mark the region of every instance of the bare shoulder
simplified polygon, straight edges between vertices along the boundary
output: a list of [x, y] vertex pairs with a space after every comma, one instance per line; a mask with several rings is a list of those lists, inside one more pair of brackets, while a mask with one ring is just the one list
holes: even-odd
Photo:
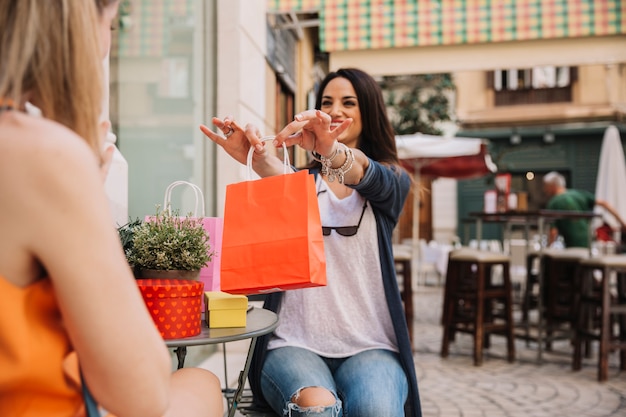
[[13, 150], [17, 152], [32, 150], [32, 148], [50, 151], [57, 149], [65, 151], [90, 152], [89, 148], [83, 139], [70, 129], [56, 122], [40, 117], [28, 115], [20, 112], [11, 111], [0, 113], [0, 146], [2, 149]]
[[16, 112], [1, 112], [0, 117], [0, 194], [9, 198], [0, 198], [0, 229], [12, 238], [0, 241], [0, 274], [18, 285], [27, 285], [38, 276], [35, 258], [42, 254], [33, 248], [38, 244], [50, 244], [51, 238], [42, 235], [42, 231], [60, 217], [59, 213], [71, 214], [77, 200], [100, 182], [95, 155], [83, 140], [70, 129], [49, 120]]
[[38, 171], [43, 172], [65, 166], [64, 172], [73, 166], [85, 166], [92, 165], [96, 168], [96, 160], [95, 156], [84, 140], [71, 130], [60, 124], [44, 118], [32, 116], [18, 112], [5, 112], [0, 114], [0, 171], [13, 177], [15, 173], [24, 170], [34, 174]]
[[85, 192], [100, 185], [99, 169], [95, 154], [83, 139], [71, 130], [60, 124], [46, 119], [15, 112], [0, 113], [0, 191], [6, 195], [11, 195], [15, 197], [0, 203], [0, 207], [6, 210], [16, 210], [39, 212], [43, 203], [48, 208], [53, 201], [75, 198], [76, 190], [81, 188]]

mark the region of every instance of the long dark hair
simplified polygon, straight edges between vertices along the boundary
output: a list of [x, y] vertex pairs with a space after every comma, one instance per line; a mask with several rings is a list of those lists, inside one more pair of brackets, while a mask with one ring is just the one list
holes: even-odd
[[315, 108], [320, 110], [324, 91], [329, 82], [336, 78], [341, 77], [347, 79], [352, 85], [356, 93], [360, 111], [362, 124], [362, 130], [357, 147], [370, 158], [379, 162], [394, 164], [399, 164], [395, 139], [395, 134], [388, 118], [381, 89], [377, 82], [368, 74], [360, 69], [352, 68], [343, 68], [334, 72], [330, 72], [322, 81], [317, 92]]

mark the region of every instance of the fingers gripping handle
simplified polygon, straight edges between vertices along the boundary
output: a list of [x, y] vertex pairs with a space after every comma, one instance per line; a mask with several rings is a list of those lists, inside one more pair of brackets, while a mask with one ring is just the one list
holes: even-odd
[[[251, 180], [253, 175], [252, 164], [252, 159], [255, 147], [251, 146], [248, 152], [247, 159], [247, 180]], [[287, 150], [286, 144], [284, 142], [282, 145], [284, 151], [283, 166], [284, 170], [284, 174], [287, 174], [291, 172], [289, 156]], [[276, 136], [267, 136], [260, 138], [261, 142], [272, 141]]]

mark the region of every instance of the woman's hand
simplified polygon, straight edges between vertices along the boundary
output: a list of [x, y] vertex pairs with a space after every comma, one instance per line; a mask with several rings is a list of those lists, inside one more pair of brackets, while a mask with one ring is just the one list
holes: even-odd
[[321, 155], [331, 155], [335, 150], [335, 143], [337, 139], [352, 123], [352, 119], [347, 119], [334, 129], [330, 130], [331, 120], [331, 116], [319, 110], [307, 110], [296, 115], [293, 122], [284, 127], [276, 136], [274, 143], [275, 146], [280, 146], [284, 143], [288, 146], [296, 144], [309, 151], [313, 151]]
[[262, 177], [265, 177], [279, 174], [283, 172], [283, 165], [281, 160], [267, 151], [261, 139], [261, 134], [258, 128], [252, 124], [247, 124], [245, 130], [239, 126], [229, 117], [224, 118], [224, 120], [214, 117], [211, 122], [223, 132], [226, 138], [214, 133], [206, 125], [201, 125], [200, 129], [207, 137], [220, 146], [234, 159], [245, 165], [247, 164], [247, 156], [251, 147], [255, 149], [252, 160], [252, 166], [254, 171]]
[[103, 183], [106, 181], [110, 167], [112, 163], [113, 157], [115, 150], [115, 145], [106, 142], [106, 139], [109, 133], [111, 126], [111, 122], [107, 120], [100, 123], [100, 143], [104, 144], [104, 147], [100, 156], [100, 173]]
[[103, 183], [106, 182], [109, 170], [112, 163], [113, 156], [115, 151], [115, 147], [113, 144], [109, 144], [102, 153], [101, 158], [100, 173]]
[[223, 119], [212, 117], [212, 124], [224, 133], [225, 138], [215, 133], [208, 127], [204, 125], [200, 125], [200, 130], [212, 141], [223, 148], [232, 158], [245, 165], [250, 146], [254, 146], [257, 152], [263, 152], [263, 145], [260, 139], [260, 133], [256, 127], [250, 124], [246, 126], [245, 130], [242, 128], [228, 116]]

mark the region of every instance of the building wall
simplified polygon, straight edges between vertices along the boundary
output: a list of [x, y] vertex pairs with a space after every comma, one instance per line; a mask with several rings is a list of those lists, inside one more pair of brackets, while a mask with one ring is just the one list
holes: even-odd
[[[502, 141], [507, 147], [514, 128], [524, 125], [524, 136], [527, 144], [531, 134], [540, 141], [547, 125], [585, 120], [594, 123], [618, 120], [617, 112], [624, 114], [625, 77], [623, 77], [626, 54], [623, 35], [615, 36], [601, 36], [571, 39], [552, 39], [461, 45], [338, 51], [330, 53], [330, 68], [335, 69], [347, 65], [358, 66], [375, 75], [393, 75], [449, 72], [453, 74], [457, 88], [455, 113], [459, 123], [459, 129], [455, 134], [462, 136], [484, 137], [493, 141]], [[495, 69], [526, 68], [541, 65], [570, 66], [580, 66], [584, 68], [577, 76], [585, 82], [577, 82], [573, 91], [574, 103], [522, 106], [494, 107], [495, 93], [487, 88], [487, 72]], [[488, 178], [458, 182], [458, 199], [454, 198], [453, 192], [433, 190], [433, 233], [436, 240], [446, 241], [450, 235], [448, 226], [443, 227], [437, 218], [439, 208], [456, 204], [457, 216], [454, 220], [456, 232], [462, 235], [464, 219], [470, 211], [482, 210], [484, 190], [491, 187]], [[585, 135], [594, 141], [593, 151], [598, 152], [602, 134], [599, 128]], [[595, 179], [595, 172], [576, 170], [583, 176], [587, 175]], [[545, 161], [542, 169], [550, 168], [551, 162]], [[575, 147], [574, 142], [569, 142], [568, 149]]]
[[[273, 115], [267, 111], [272, 108], [268, 91], [271, 87], [268, 77], [268, 67], [265, 59], [266, 51], [266, 20], [259, 16], [265, 16], [266, 8], [266, 0], [218, 0], [216, 21], [217, 25], [217, 81], [216, 117], [232, 116], [242, 127], [251, 122], [264, 132], [273, 123], [267, 119]], [[217, 155], [216, 185], [217, 215], [222, 217], [226, 188], [228, 184], [242, 181], [246, 179], [247, 172], [244, 166], [235, 161], [222, 150], [218, 150]]]
[[455, 204], [457, 197], [457, 180], [445, 178], [440, 178], [433, 181], [432, 186], [432, 218], [433, 240], [444, 243], [453, 243], [459, 235], [457, 224], [458, 212], [457, 204]]
[[492, 89], [487, 88], [487, 73], [483, 71], [463, 71], [453, 74], [457, 88], [457, 105], [456, 112], [463, 129], [472, 128], [523, 125], [542, 123], [561, 123], [614, 118], [617, 111], [624, 112], [626, 101], [624, 97], [626, 86], [626, 79], [623, 75], [625, 64], [612, 64], [608, 65], [587, 65], [578, 67], [578, 79], [573, 85], [573, 92], [572, 102], [562, 103], [494, 107], [494, 94]]
[[566, 39], [556, 39], [472, 44], [468, 45], [436, 46], [356, 50], [334, 52], [330, 54], [330, 68], [337, 68], [348, 65], [367, 68], [370, 73], [377, 75], [426, 74], [431, 73], [469, 71], [485, 71], [497, 68], [521, 68], [542, 65], [555, 65], [560, 66], [626, 63], [626, 49], [624, 45], [625, 35]]
[[[626, 127], [622, 122], [626, 105], [624, 94], [626, 89], [625, 64], [602, 64], [577, 66], [577, 77], [572, 86], [572, 101], [563, 103], [507, 106], [494, 106], [494, 92], [487, 84], [485, 71], [466, 71], [455, 73], [455, 80], [457, 87], [457, 113], [460, 123], [460, 134], [465, 136], [486, 137], [491, 141], [490, 151], [500, 172], [509, 172], [518, 177], [514, 191], [530, 192], [532, 209], [544, 208], [546, 201], [541, 188], [541, 176], [552, 169], [561, 172], [568, 176], [568, 186], [595, 192], [600, 150], [605, 128], [614, 123], [622, 133], [622, 142], [626, 141], [624, 134]], [[494, 187], [491, 178], [459, 182], [458, 208], [460, 219], [466, 218], [470, 212], [483, 210], [483, 192]], [[489, 225], [485, 230], [487, 238], [498, 238], [502, 231], [498, 225]], [[554, 142], [549, 143], [544, 140], [544, 134], [549, 130], [554, 136]], [[520, 143], [512, 143], [513, 132], [520, 136]], [[525, 180], [526, 171], [534, 174], [534, 180]], [[469, 228], [473, 234], [473, 225]]]

